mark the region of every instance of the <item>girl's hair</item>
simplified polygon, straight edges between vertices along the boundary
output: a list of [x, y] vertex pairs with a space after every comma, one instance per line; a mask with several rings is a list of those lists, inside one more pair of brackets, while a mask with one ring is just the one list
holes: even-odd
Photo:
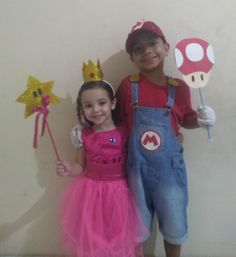
[[[93, 81], [87, 82], [83, 84], [82, 85], [79, 91], [77, 99], [77, 108], [76, 106], [77, 116], [80, 124], [84, 126], [91, 126], [94, 124], [85, 118], [83, 114], [83, 110], [81, 101], [81, 97], [84, 91], [92, 89], [102, 89], [106, 91], [110, 100], [112, 101], [115, 99], [113, 87], [107, 82], [102, 80], [100, 81]], [[112, 118], [114, 122], [115, 123], [116, 123], [116, 119], [113, 110], [112, 111]]]

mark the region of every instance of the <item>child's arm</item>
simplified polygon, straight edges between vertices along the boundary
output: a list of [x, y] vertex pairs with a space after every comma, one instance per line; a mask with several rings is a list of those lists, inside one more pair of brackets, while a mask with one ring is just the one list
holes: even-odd
[[201, 127], [205, 128], [207, 127], [211, 127], [215, 125], [216, 117], [215, 111], [209, 106], [205, 106], [203, 107], [199, 107], [197, 112], [196, 115], [192, 115], [185, 118], [184, 122], [182, 123], [182, 127], [189, 129], [191, 129]]
[[85, 163], [84, 149], [82, 140], [81, 135], [81, 127], [77, 126], [73, 128], [71, 132], [71, 140], [73, 145], [75, 146], [76, 150], [75, 162], [71, 163], [61, 160], [60, 161], [56, 161], [57, 171], [58, 175], [61, 176], [78, 176], [82, 174], [84, 170]]
[[178, 142], [181, 144], [183, 144], [184, 138], [182, 133], [180, 131], [179, 133], [176, 137]]
[[197, 115], [193, 115], [191, 116], [190, 116], [184, 119], [184, 122], [180, 125], [183, 127], [187, 129], [192, 129], [199, 128], [198, 120]]
[[71, 163], [61, 160], [60, 161], [56, 161], [57, 170], [57, 174], [60, 176], [78, 176], [82, 174], [84, 170], [84, 151], [83, 147], [80, 148], [76, 150], [76, 155], [75, 162]]
[[204, 107], [200, 106], [197, 111], [193, 110], [191, 100], [191, 95], [190, 90], [188, 86], [184, 84], [185, 86], [181, 87], [182, 91], [181, 93], [183, 101], [184, 101], [185, 111], [183, 119], [181, 121], [181, 126], [187, 129], [192, 129], [201, 127], [205, 128], [209, 126], [211, 127], [215, 125], [216, 116], [214, 111], [211, 107], [204, 105]]

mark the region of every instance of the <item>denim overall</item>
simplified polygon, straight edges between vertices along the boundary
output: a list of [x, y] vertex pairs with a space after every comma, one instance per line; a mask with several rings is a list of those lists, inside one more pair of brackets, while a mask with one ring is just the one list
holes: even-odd
[[139, 106], [138, 101], [138, 82], [132, 82], [132, 101], [134, 108], [134, 112], [133, 129], [130, 135], [129, 143], [128, 168], [128, 181], [135, 198], [145, 224], [151, 233], [152, 224], [154, 212], [156, 212], [160, 231], [167, 242], [175, 244], [181, 244], [187, 237], [188, 232], [187, 223], [187, 210], [188, 198], [187, 181], [185, 165], [183, 158], [183, 146], [178, 142], [171, 126], [171, 121], [170, 117], [171, 110], [174, 104], [175, 90], [174, 86], [168, 85], [168, 100], [165, 108], [152, 108]]

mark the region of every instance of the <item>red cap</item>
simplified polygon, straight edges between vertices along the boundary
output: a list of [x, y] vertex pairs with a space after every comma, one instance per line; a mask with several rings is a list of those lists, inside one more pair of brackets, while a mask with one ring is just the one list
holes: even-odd
[[125, 46], [127, 52], [130, 54], [132, 49], [133, 44], [135, 37], [136, 32], [141, 30], [145, 30], [153, 32], [155, 34], [160, 37], [165, 41], [166, 41], [165, 37], [162, 31], [154, 22], [150, 21], [139, 20], [141, 21], [137, 21], [137, 23], [132, 27], [131, 31], [128, 35]]

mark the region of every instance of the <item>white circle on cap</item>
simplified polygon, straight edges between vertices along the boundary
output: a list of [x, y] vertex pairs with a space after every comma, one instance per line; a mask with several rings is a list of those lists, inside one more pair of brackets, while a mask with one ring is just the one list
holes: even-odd
[[204, 52], [202, 46], [200, 44], [196, 43], [191, 43], [187, 45], [186, 50], [186, 55], [189, 60], [193, 62], [201, 61], [202, 60], [204, 56]]
[[210, 44], [207, 48], [207, 56], [210, 62], [214, 64], [215, 62], [213, 49], [211, 45]]
[[142, 28], [143, 25], [145, 21], [143, 19], [138, 21], [137, 22], [134, 26], [132, 30], [133, 31], [137, 30], [141, 28]]
[[184, 61], [183, 55], [182, 55], [181, 51], [177, 48], [175, 48], [175, 56], [177, 68], [181, 67]]

